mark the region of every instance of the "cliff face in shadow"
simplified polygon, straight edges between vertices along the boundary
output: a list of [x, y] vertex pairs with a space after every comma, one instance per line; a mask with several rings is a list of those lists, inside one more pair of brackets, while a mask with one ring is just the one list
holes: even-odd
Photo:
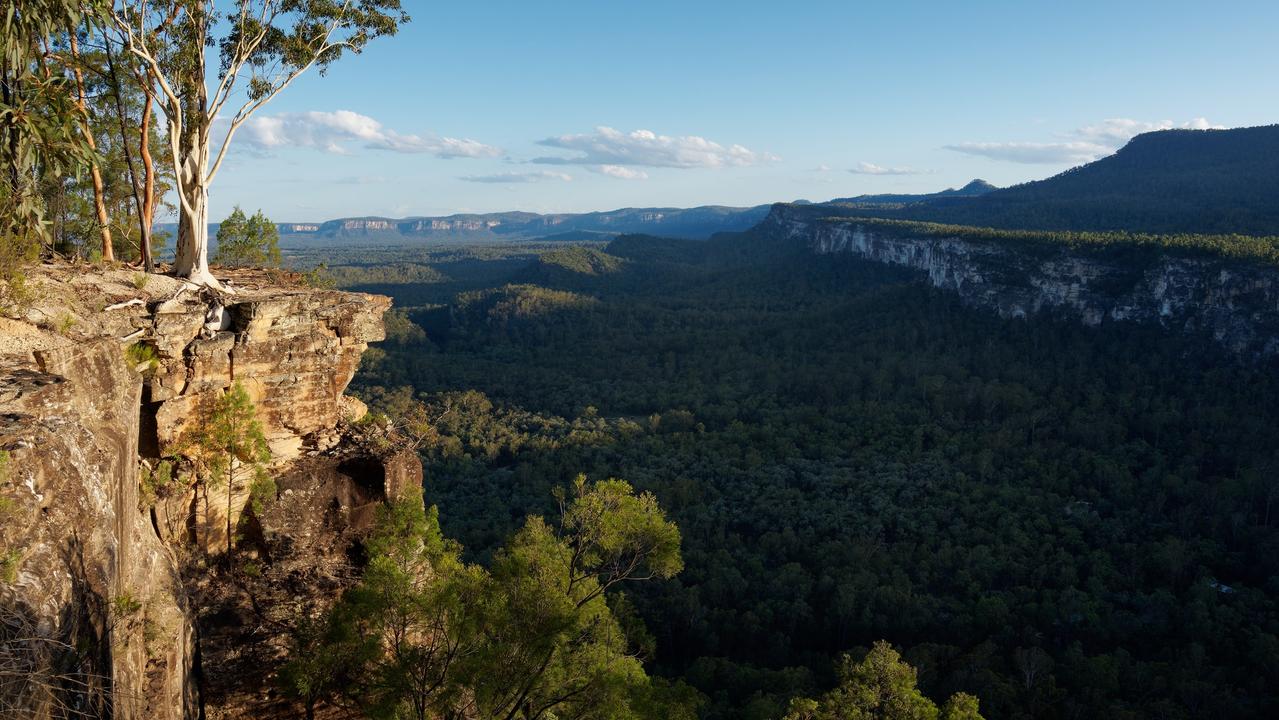
[[817, 254], [848, 254], [872, 261], [918, 269], [932, 286], [957, 293], [964, 302], [1013, 319], [1047, 312], [1069, 317], [1090, 326], [1119, 321], [1158, 324], [1173, 330], [1208, 335], [1231, 353], [1249, 360], [1279, 356], [1279, 267], [1210, 255], [1145, 247], [1124, 251], [1111, 248], [1103, 251], [1007, 241], [915, 235], [903, 230], [886, 231], [879, 226], [852, 218], [827, 217], [820, 208], [777, 205], [756, 231], [767, 234], [774, 242], [797, 244]]
[[0, 447], [9, 453], [3, 493], [8, 502], [2, 540], [14, 566], [3, 592], [10, 641], [24, 628], [34, 631], [25, 645], [5, 644], [6, 655], [54, 658], [48, 668], [31, 668], [36, 677], [30, 687], [9, 686], [10, 697], [24, 696], [33, 715], [53, 714], [58, 704], [76, 704], [75, 694], [55, 692], [56, 688], [80, 684], [87, 690], [78, 701], [91, 704], [100, 715], [110, 708], [117, 717], [182, 718], [195, 702], [194, 688], [189, 679], [194, 656], [193, 632], [175, 561], [138, 508], [138, 431], [141, 379], [124, 363], [116, 340], [108, 338], [35, 352], [34, 363], [7, 363], [0, 374]]
[[[239, 271], [230, 275], [235, 294], [214, 296], [170, 278], [54, 265], [34, 272], [35, 302], [21, 317], [0, 319], [0, 579], [0, 664], [19, 671], [0, 674], [1, 707], [32, 717], [58, 716], [63, 705], [94, 716], [174, 719], [217, 714], [197, 680], [196, 665], [213, 662], [197, 629], [207, 601], [231, 575], [212, 571], [206, 552], [225, 543], [226, 503], [200, 503], [195, 490], [178, 483], [160, 497], [140, 496], [142, 471], [157, 466], [161, 457], [181, 459], [184, 436], [199, 420], [201, 406], [237, 382], [247, 388], [272, 449], [272, 475], [280, 479], [280, 505], [246, 521], [247, 483], [232, 483], [232, 523], [282, 564], [307, 565], [322, 554], [347, 553], [348, 536], [367, 524], [370, 506], [421, 477], [416, 455], [369, 449], [346, 438], [348, 421], [364, 413], [361, 404], [342, 395], [368, 342], [382, 339], [382, 315], [391, 302], [383, 297], [302, 287], [281, 277]], [[266, 681], [260, 666], [252, 672], [254, 683]]]

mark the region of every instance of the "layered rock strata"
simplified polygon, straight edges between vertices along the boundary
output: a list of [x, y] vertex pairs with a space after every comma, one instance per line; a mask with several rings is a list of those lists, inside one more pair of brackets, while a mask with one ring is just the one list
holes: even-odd
[[1150, 247], [1089, 249], [1010, 241], [924, 235], [835, 215], [837, 211], [816, 206], [776, 205], [757, 229], [777, 242], [798, 244], [817, 254], [847, 254], [872, 261], [916, 269], [935, 287], [957, 293], [964, 302], [1012, 319], [1050, 312], [1093, 326], [1108, 322], [1136, 322], [1156, 324], [1184, 333], [1206, 335], [1234, 355], [1251, 360], [1279, 357], [1279, 267], [1198, 252]]
[[[283, 275], [243, 271], [228, 274], [234, 293], [214, 295], [164, 276], [50, 265], [32, 274], [36, 300], [22, 317], [0, 319], [0, 656], [32, 659], [32, 676], [12, 683], [0, 677], [4, 702], [33, 717], [56, 716], [59, 703], [78, 702], [82, 711], [106, 717], [180, 719], [197, 717], [203, 709], [194, 671], [200, 651], [191, 570], [202, 550], [220, 543], [226, 511], [201, 510], [192, 490], [176, 492], [153, 508], [140, 506], [140, 467], [154, 466], [162, 456], [179, 456], [203, 406], [237, 382], [247, 389], [271, 445], [273, 471], [289, 494], [281, 505], [315, 499], [323, 508], [294, 507], [289, 517], [307, 527], [284, 526], [276, 533], [299, 537], [337, 535], [366, 523], [370, 505], [421, 479], [416, 456], [388, 458], [344, 442], [343, 427], [363, 407], [342, 395], [368, 342], [382, 339], [382, 315], [391, 302], [383, 297], [302, 287]], [[37, 667], [39, 658], [56, 658], [65, 677]], [[230, 511], [239, 517], [247, 494], [238, 488]], [[334, 507], [345, 518], [337, 527], [324, 519]], [[83, 693], [50, 690], [58, 685], [84, 687]]]

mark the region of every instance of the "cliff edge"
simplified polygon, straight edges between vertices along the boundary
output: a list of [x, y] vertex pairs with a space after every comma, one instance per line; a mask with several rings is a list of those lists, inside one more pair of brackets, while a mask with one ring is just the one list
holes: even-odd
[[964, 303], [1013, 319], [1044, 313], [1069, 318], [1090, 326], [1114, 321], [1156, 324], [1180, 333], [1209, 337], [1229, 353], [1249, 361], [1279, 358], [1279, 266], [1265, 261], [1226, 256], [1202, 249], [1118, 243], [1094, 247], [1001, 238], [984, 239], [977, 232], [948, 235], [942, 225], [924, 233], [911, 225], [839, 216], [840, 208], [778, 204], [757, 229], [774, 243], [789, 244], [817, 254], [847, 254], [871, 261], [919, 270], [934, 287], [956, 293]]
[[34, 302], [17, 317], [0, 318], [0, 666], [0, 693], [6, 708], [37, 717], [60, 716], [62, 707], [101, 717], [180, 719], [210, 714], [196, 671], [201, 648], [197, 622], [223, 573], [210, 567], [209, 551], [224, 543], [227, 507], [240, 529], [249, 493], [236, 485], [228, 503], [199, 502], [196, 489], [177, 483], [156, 497], [142, 483], [164, 458], [180, 462], [189, 432], [207, 403], [237, 382], [247, 390], [271, 449], [271, 469], [283, 498], [251, 523], [255, 548], [273, 548], [281, 561], [361, 525], [360, 513], [349, 506], [375, 503], [422, 476], [415, 455], [366, 448], [347, 439], [349, 422], [364, 414], [363, 405], [343, 395], [369, 342], [383, 339], [382, 315], [391, 303], [384, 297], [303, 287], [286, 273], [226, 272], [235, 294], [215, 294], [166, 276], [48, 264], [31, 273]]

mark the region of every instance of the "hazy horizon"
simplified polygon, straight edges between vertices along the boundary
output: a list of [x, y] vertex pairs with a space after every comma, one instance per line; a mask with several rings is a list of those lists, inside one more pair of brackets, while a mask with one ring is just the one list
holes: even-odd
[[1255, 90], [1247, 79], [1279, 75], [1279, 55], [1267, 33], [1279, 24], [1279, 5], [1248, 1], [1224, 14], [1202, 4], [1141, 2], [1035, 7], [997, 1], [945, 7], [922, 2], [867, 9], [820, 1], [782, 14], [774, 4], [648, 4], [643, 13], [580, 2], [541, 7], [502, 2], [476, 6], [407, 4], [413, 19], [394, 40], [371, 44], [364, 54], [334, 66], [326, 76], [306, 75], [244, 128], [211, 196], [212, 218], [221, 219], [236, 203], [287, 223], [355, 216], [409, 217], [504, 211], [586, 212], [628, 207], [748, 206], [802, 198], [816, 201], [866, 193], [930, 192], [981, 178], [1000, 186], [1038, 179], [1108, 154], [1140, 131], [1171, 127], [1233, 127], [1268, 124], [1279, 117], [1279, 96]]

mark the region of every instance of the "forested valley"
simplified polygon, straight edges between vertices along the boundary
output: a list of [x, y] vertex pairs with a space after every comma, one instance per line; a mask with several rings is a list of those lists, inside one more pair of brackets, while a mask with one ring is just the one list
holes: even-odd
[[[1279, 125], [1217, 126], [1273, 121], [1277, 106], [1245, 71], [1275, 67], [1264, 3], [1233, 14], [1210, 6], [1123, 15], [1117, 8], [957, 7], [956, 13], [872, 12], [845, 2], [783, 14], [766, 5], [647, 7], [358, 2], [29, 0], [7, 3], [0, 36], [0, 718], [495, 720], [1162, 720], [1279, 718]], [[641, 85], [630, 47], [661, 48]], [[938, 192], [933, 185], [991, 170], [990, 179]], [[939, 97], [970, 112], [934, 113]], [[1026, 182], [1028, 164], [1057, 174]]]
[[709, 719], [808, 717], [791, 698], [819, 696], [891, 645], [917, 670], [920, 689], [931, 699], [971, 693], [987, 718], [1122, 718], [1273, 717], [1279, 710], [1279, 463], [1279, 388], [1273, 370], [1218, 355], [1204, 339], [1121, 322], [1092, 329], [1049, 317], [1009, 322], [968, 309], [904, 271], [851, 259], [760, 249], [749, 236], [702, 243], [627, 236], [607, 245], [533, 245], [428, 251], [364, 263], [354, 251], [331, 270], [342, 286], [395, 296], [386, 342], [367, 352], [353, 389], [378, 413], [428, 419], [433, 432], [422, 442], [426, 503], [438, 505], [443, 533], [461, 542], [467, 559], [486, 563], [529, 514], [553, 515], [553, 489], [584, 473], [594, 480], [617, 476], [654, 495], [682, 532], [685, 570], [671, 579], [630, 586], [617, 616], [629, 625], [651, 672], [688, 683], [703, 695], [699, 715]]

